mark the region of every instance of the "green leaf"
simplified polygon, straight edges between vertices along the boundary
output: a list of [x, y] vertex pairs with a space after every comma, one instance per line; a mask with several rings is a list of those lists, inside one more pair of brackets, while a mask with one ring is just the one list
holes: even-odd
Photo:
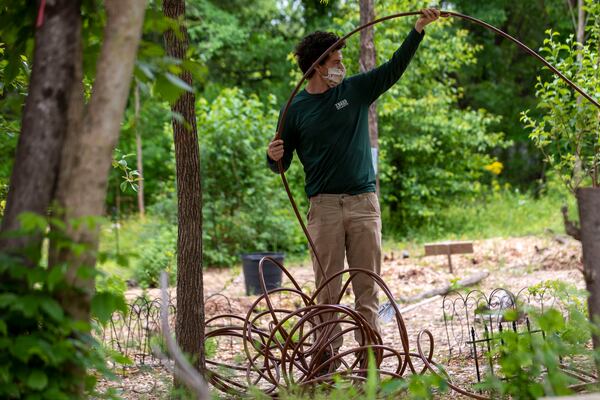
[[171, 73], [167, 72], [165, 75], [169, 82], [183, 90], [190, 92], [193, 92], [194, 90], [190, 85], [177, 76]]
[[6, 307], [14, 303], [16, 299], [15, 295], [11, 293], [2, 293], [4, 294], [0, 294], [0, 308]]
[[45, 282], [46, 278], [46, 271], [43, 269], [39, 267], [33, 267], [35, 268], [28, 269], [26, 274], [28, 283], [30, 287], [33, 287], [35, 284]]
[[154, 79], [154, 75], [151, 68], [149, 64], [139, 61], [136, 63], [136, 67], [149, 79]]
[[125, 312], [127, 307], [123, 296], [118, 295], [108, 292], [102, 292], [96, 294], [92, 300], [91, 307], [92, 312], [98, 319], [101, 324], [106, 324], [111, 318], [113, 313], [118, 310]]
[[11, 308], [16, 311], [22, 312], [24, 316], [29, 317], [34, 316], [37, 312], [40, 302], [38, 298], [30, 295], [27, 295], [20, 298], [17, 302], [13, 303]]
[[10, 351], [15, 357], [24, 362], [28, 362], [32, 355], [38, 355], [42, 360], [47, 361], [49, 356], [43, 350], [42, 346], [47, 345], [40, 337], [32, 336], [18, 336], [15, 340], [13, 345], [10, 349]]
[[52, 292], [58, 283], [64, 279], [64, 275], [66, 270], [66, 264], [62, 264], [58, 265], [52, 267], [49, 272], [46, 279], [48, 290]]
[[44, 389], [47, 385], [48, 379], [46, 375], [43, 371], [39, 370], [34, 370], [29, 376], [26, 383], [29, 387], [36, 390], [40, 390]]
[[380, 390], [381, 395], [385, 396], [386, 395], [390, 395], [399, 391], [406, 388], [407, 386], [406, 380], [398, 379], [394, 379], [383, 382], [380, 386], [381, 386], [381, 392]]
[[48, 222], [45, 217], [39, 215], [35, 213], [29, 212], [22, 212], [18, 218], [20, 223], [21, 229], [27, 232], [44, 232], [48, 226]]
[[511, 309], [504, 312], [504, 320], [509, 321], [517, 321], [519, 317], [519, 314], [517, 310]]
[[124, 365], [133, 365], [133, 361], [131, 359], [120, 352], [112, 350], [109, 353], [112, 359], [117, 363]]
[[378, 374], [376, 370], [375, 355], [370, 347], [368, 350], [368, 366], [366, 388], [366, 398], [370, 400], [375, 400], [378, 389], [379, 383]]
[[100, 273], [99, 271], [92, 267], [88, 267], [82, 266], [83, 267], [79, 267], [76, 273], [76, 276], [81, 279], [91, 279], [93, 278]]
[[64, 313], [62, 308], [56, 300], [48, 298], [40, 304], [41, 308], [52, 318], [57, 321], [61, 321], [64, 317]]
[[96, 385], [97, 381], [97, 379], [95, 376], [91, 375], [87, 375], [84, 379], [84, 386], [88, 389], [92, 388]]
[[175, 103], [183, 91], [182, 89], [172, 84], [164, 75], [160, 75], [156, 80], [154, 84], [155, 92], [162, 98], [172, 104]]

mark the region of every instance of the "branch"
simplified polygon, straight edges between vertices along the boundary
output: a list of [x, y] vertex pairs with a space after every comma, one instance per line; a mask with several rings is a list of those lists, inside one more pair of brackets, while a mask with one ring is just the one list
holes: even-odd
[[579, 241], [581, 241], [581, 235], [580, 228], [577, 223], [569, 220], [568, 215], [568, 207], [565, 205], [561, 207], [561, 211], [563, 215], [563, 220], [566, 233], [570, 236]]
[[409, 303], [417, 301], [438, 295], [443, 295], [448, 293], [453, 290], [464, 287], [470, 286], [475, 284], [486, 278], [489, 274], [488, 270], [484, 270], [462, 279], [458, 281], [455, 285], [451, 284], [447, 284], [443, 286], [426, 291], [419, 294], [408, 297], [400, 297], [400, 301]]
[[570, 0], [566, 0], [567, 5], [569, 9], [572, 20], [575, 32], [577, 29], [577, 22], [574, 13], [573, 7]]
[[[439, 297], [459, 288], [470, 286], [475, 284], [486, 278], [489, 274], [488, 270], [484, 270], [458, 281], [456, 285], [449, 284], [408, 297], [400, 297], [400, 301], [405, 303], [419, 301], [419, 303], [410, 305], [403, 308], [397, 303], [400, 313], [404, 313], [434, 301], [439, 298]], [[378, 317], [381, 323], [386, 323], [391, 321], [395, 314], [395, 311], [391, 302], [388, 301], [380, 306], [378, 312]]]

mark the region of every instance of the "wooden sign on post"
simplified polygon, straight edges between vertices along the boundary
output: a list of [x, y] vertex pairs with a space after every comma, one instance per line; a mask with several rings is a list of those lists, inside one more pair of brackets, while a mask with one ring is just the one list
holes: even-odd
[[451, 254], [464, 254], [473, 253], [473, 242], [469, 241], [469, 242], [464, 241], [462, 242], [447, 242], [433, 243], [425, 244], [425, 256], [442, 255], [447, 255], [449, 268], [450, 273], [453, 273], [453, 268], [451, 258]]

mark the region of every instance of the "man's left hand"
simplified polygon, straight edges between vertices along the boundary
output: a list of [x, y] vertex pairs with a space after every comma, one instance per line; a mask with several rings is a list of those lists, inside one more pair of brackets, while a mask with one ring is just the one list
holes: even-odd
[[438, 19], [439, 19], [440, 15], [440, 10], [431, 8], [421, 10], [421, 15], [417, 21], [415, 25], [415, 30], [420, 33], [422, 32], [425, 26], [433, 22]]

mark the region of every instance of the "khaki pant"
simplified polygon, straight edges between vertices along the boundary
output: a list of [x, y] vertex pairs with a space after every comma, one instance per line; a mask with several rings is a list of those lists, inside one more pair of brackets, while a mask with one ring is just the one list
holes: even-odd
[[[322, 194], [310, 198], [310, 206], [307, 227], [315, 245], [318, 256], [327, 278], [344, 269], [344, 259], [346, 258], [350, 268], [361, 268], [370, 270], [379, 275], [381, 270], [381, 217], [378, 199], [376, 193], [365, 193], [357, 195], [333, 194]], [[355, 299], [355, 310], [361, 313], [372, 326], [379, 332], [378, 317], [378, 285], [368, 276], [360, 273], [351, 281]], [[328, 285], [333, 299], [329, 299], [329, 293], [325, 287], [318, 297], [318, 302], [332, 304], [336, 302], [342, 286], [342, 276], [339, 276]], [[321, 286], [325, 280], [314, 256], [311, 251], [317, 287]], [[343, 340], [341, 337], [333, 342], [334, 349], [341, 347]], [[329, 338], [342, 331], [338, 324]], [[360, 343], [360, 334], [355, 334], [356, 340]], [[350, 325], [344, 325], [345, 330]]]

